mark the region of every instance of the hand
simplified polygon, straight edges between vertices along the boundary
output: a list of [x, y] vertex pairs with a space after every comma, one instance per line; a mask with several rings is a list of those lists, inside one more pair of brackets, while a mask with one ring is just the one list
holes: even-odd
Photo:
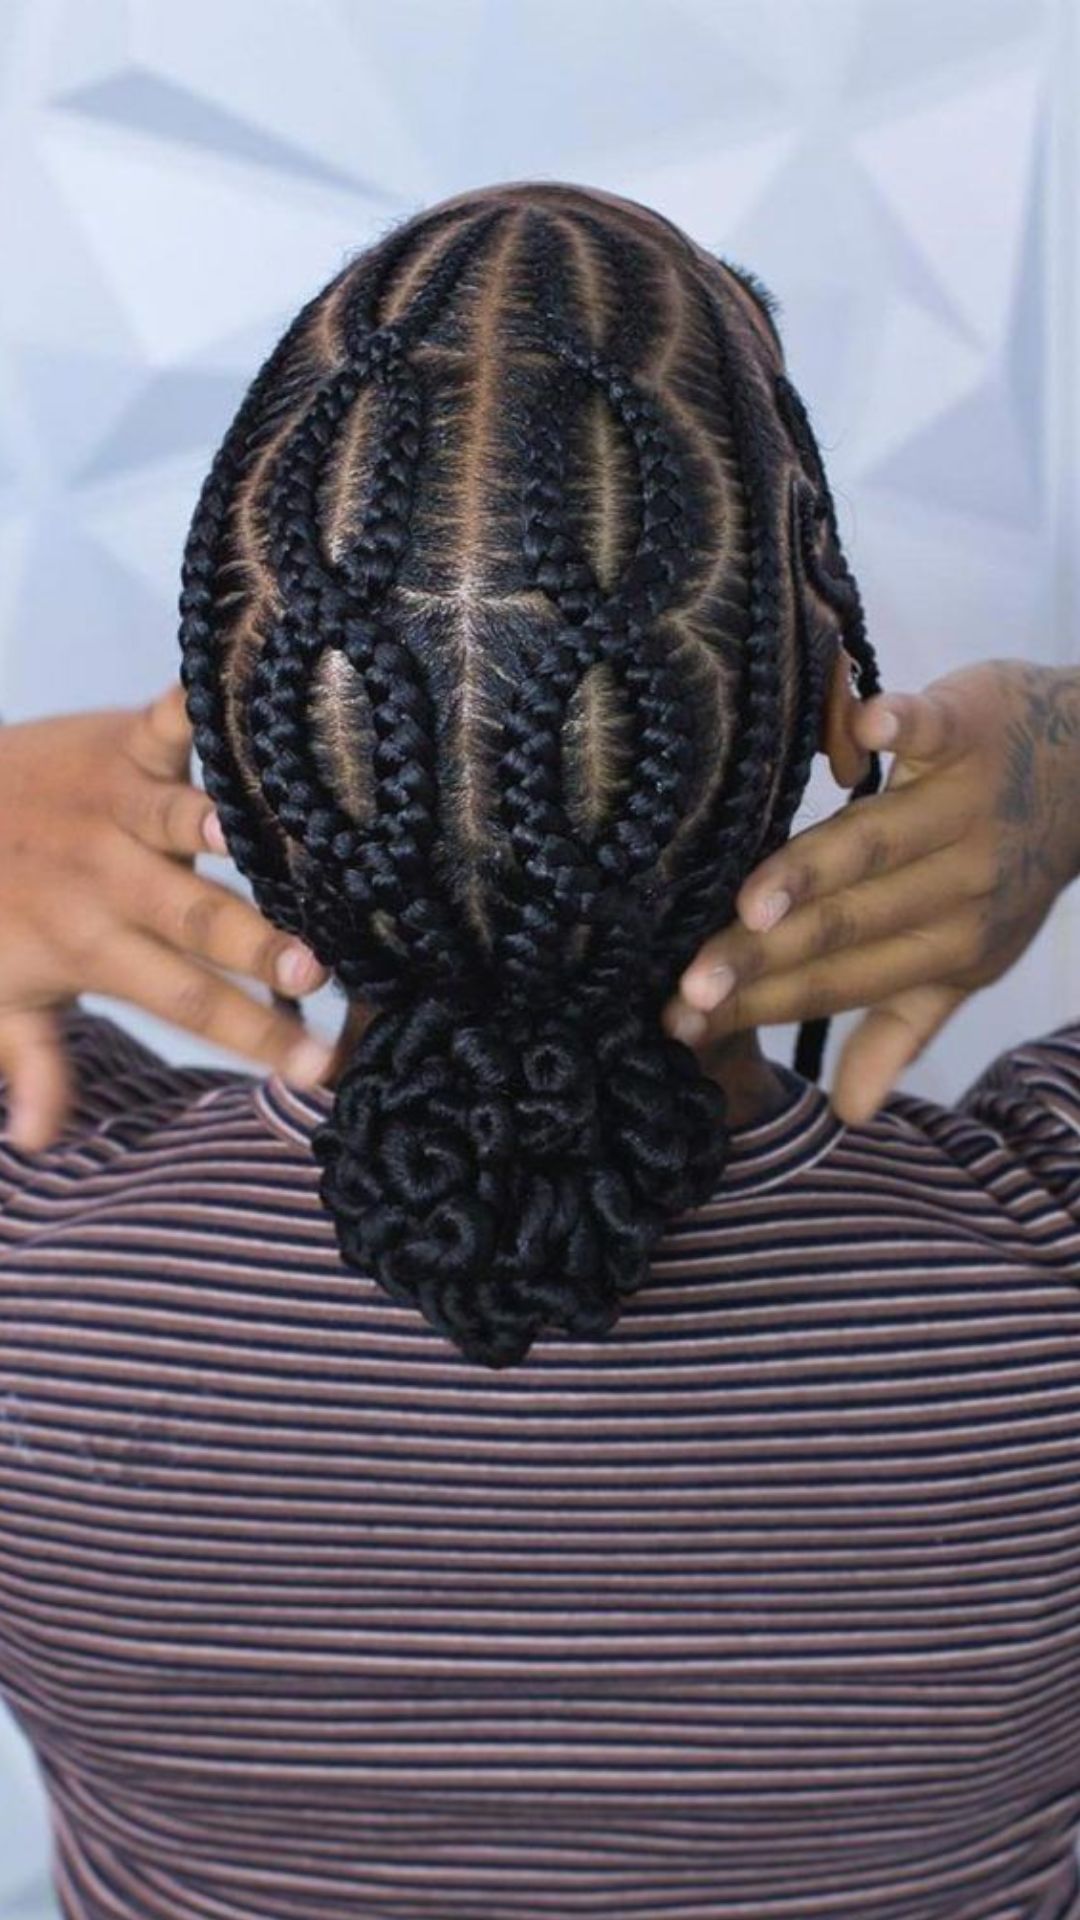
[[855, 710], [850, 726], [857, 746], [895, 754], [884, 792], [849, 804], [827, 821], [794, 837], [750, 874], [737, 897], [738, 921], [708, 941], [687, 969], [663, 1015], [667, 1029], [701, 1052], [734, 1031], [862, 1008], [869, 1010], [845, 1040], [834, 1079], [831, 1102], [842, 1119], [856, 1125], [872, 1117], [901, 1073], [972, 993], [1003, 975], [1032, 941], [1059, 892], [1080, 871], [1080, 673], [1002, 661], [959, 670], [916, 695], [881, 694]]
[[74, 714], [0, 728], [0, 1072], [9, 1082], [9, 1138], [26, 1152], [39, 1151], [54, 1138], [71, 1106], [69, 1071], [54, 1010], [86, 991], [120, 998], [207, 1040], [281, 1071], [298, 1083], [311, 1083], [325, 1070], [329, 1049], [305, 1034], [296, 1012], [261, 1002], [217, 969], [250, 976], [294, 997], [322, 985], [328, 976], [307, 947], [272, 928], [256, 908], [229, 888], [194, 873], [197, 853], [226, 850], [212, 801], [189, 782], [191, 736], [181, 688], [176, 685], [145, 707]]

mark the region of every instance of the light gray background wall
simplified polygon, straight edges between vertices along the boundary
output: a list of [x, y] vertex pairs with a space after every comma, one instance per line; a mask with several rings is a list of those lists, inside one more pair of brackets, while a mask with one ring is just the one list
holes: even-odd
[[[1079, 502], [1075, 207], [1080, 167], [1072, 121], [1080, 71], [1072, 0], [395, 0], [7, 0], [0, 7], [0, 261], [0, 711], [11, 717], [150, 697], [174, 672], [177, 554], [202, 471], [251, 373], [299, 303], [398, 215], [473, 184], [539, 175], [603, 186], [651, 202], [706, 243], [759, 270], [783, 299], [789, 364], [817, 422], [887, 680], [910, 687], [965, 661], [1002, 653], [1063, 662], [1076, 656]], [[1018, 970], [963, 1014], [912, 1083], [950, 1098], [995, 1049], [1075, 1014], [1080, 901], [1065, 902]], [[49, 1912], [44, 1811], [31, 1761], [12, 1723], [0, 1717], [0, 1920], [35, 1920]], [[149, 1022], [133, 1022], [166, 1052], [190, 1059], [199, 1050]], [[815, 784], [806, 816], [834, 804], [826, 784]]]

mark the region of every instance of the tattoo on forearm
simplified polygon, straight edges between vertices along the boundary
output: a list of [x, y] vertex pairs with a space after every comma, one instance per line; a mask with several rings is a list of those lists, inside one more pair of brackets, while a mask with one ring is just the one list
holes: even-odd
[[997, 819], [1013, 830], [1002, 846], [999, 887], [1004, 900], [1018, 882], [1028, 886], [1037, 875], [1057, 888], [1076, 873], [1080, 858], [1080, 671], [1031, 667], [1017, 675], [1013, 666], [1009, 680], [1016, 711], [1007, 731], [1005, 772], [996, 798]]

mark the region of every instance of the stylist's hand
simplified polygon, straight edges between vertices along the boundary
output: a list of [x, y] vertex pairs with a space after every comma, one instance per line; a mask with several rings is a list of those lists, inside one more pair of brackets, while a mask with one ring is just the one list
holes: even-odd
[[1062, 888], [1080, 871], [1080, 673], [1000, 660], [952, 673], [917, 695], [881, 694], [855, 711], [850, 725], [857, 746], [895, 754], [884, 792], [855, 802], [789, 841], [751, 873], [737, 896], [738, 921], [707, 942], [685, 973], [663, 1017], [669, 1030], [701, 1052], [732, 1031], [866, 1008], [841, 1051], [830, 1098], [840, 1117], [853, 1125], [871, 1118], [903, 1071], [971, 993], [1002, 976], [1030, 944]]
[[26, 1152], [38, 1151], [54, 1138], [70, 1107], [69, 1072], [54, 1010], [84, 991], [115, 997], [302, 1083], [314, 1081], [326, 1064], [326, 1049], [305, 1034], [297, 1015], [264, 1003], [218, 969], [250, 977], [294, 998], [324, 983], [327, 976], [307, 947], [275, 930], [248, 900], [193, 871], [196, 854], [225, 850], [212, 801], [189, 781], [191, 735], [179, 684], [143, 708], [95, 711], [0, 727], [0, 1074], [8, 1082], [10, 1138]]

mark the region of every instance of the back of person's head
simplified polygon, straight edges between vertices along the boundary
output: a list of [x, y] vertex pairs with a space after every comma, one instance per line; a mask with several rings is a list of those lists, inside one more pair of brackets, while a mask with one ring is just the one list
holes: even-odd
[[185, 548], [181, 667], [198, 751], [231, 851], [267, 917], [308, 942], [350, 999], [376, 1008], [337, 1085], [332, 1118], [314, 1137], [343, 1260], [419, 1311], [466, 1355], [495, 1368], [519, 1361], [546, 1325], [593, 1339], [612, 1326], [667, 1218], [702, 1202], [722, 1177], [727, 1142], [723, 1092], [660, 1026], [660, 1007], [704, 936], [730, 919], [741, 879], [789, 833], [817, 743], [824, 686], [842, 640], [867, 694], [877, 686], [855, 586], [841, 555], [828, 484], [759, 288], [643, 207], [578, 188], [524, 184], [463, 196], [411, 221], [350, 263], [299, 315], [251, 386], [204, 485]]

